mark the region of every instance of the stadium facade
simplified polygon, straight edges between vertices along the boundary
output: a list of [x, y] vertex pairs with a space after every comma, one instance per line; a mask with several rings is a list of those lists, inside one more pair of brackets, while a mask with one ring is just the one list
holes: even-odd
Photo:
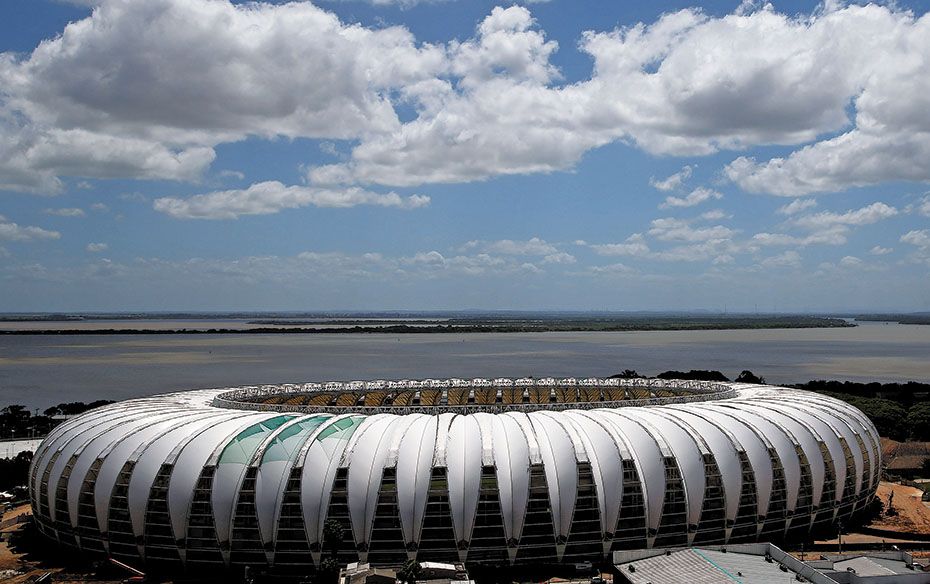
[[37, 450], [30, 475], [30, 492], [38, 530], [61, 543], [155, 569], [199, 571], [251, 566], [283, 573], [307, 573], [325, 558], [389, 565], [412, 559], [500, 565], [601, 560], [613, 550], [804, 538], [812, 529], [830, 529], [873, 500], [882, 466], [878, 434], [865, 415], [850, 405], [821, 395], [773, 386], [685, 381], [591, 378], [336, 382], [190, 391], [131, 400], [93, 410], [57, 427]]

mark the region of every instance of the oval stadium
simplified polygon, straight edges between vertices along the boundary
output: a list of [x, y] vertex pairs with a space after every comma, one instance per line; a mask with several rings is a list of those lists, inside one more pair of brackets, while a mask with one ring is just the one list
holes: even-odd
[[760, 541], [801, 541], [813, 531], [830, 530], [873, 500], [881, 467], [878, 433], [865, 415], [850, 405], [822, 395], [773, 386], [650, 379], [525, 379], [333, 382], [231, 388], [173, 393], [116, 403], [75, 417], [55, 429], [37, 449], [30, 473], [30, 494], [38, 530], [59, 543], [156, 571], [211, 573], [224, 569], [241, 574], [246, 566], [276, 574], [308, 574], [329, 560], [400, 566], [405, 560], [461, 562], [475, 567], [602, 561], [612, 550]]

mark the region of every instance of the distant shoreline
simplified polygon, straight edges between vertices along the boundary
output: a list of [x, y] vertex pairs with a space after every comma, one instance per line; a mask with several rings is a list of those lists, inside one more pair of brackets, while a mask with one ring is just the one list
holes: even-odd
[[349, 325], [322, 328], [312, 327], [289, 326], [283, 321], [280, 326], [237, 329], [232, 328], [116, 329], [111, 328], [93, 329], [44, 329], [0, 330], [0, 335], [53, 336], [84, 335], [256, 335], [279, 334], [443, 334], [488, 333], [588, 332], [627, 332], [725, 330], [829, 328], [845, 328], [858, 326], [846, 320], [829, 318], [785, 318], [763, 319], [724, 319], [708, 321], [603, 322], [495, 323], [488, 323], [433, 325], [416, 325], [400, 324], [377, 326]]

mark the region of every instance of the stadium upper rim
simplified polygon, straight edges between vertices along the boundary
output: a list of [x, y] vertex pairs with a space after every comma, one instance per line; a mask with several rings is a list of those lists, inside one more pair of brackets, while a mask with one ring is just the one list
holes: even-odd
[[511, 378], [439, 379], [409, 380], [339, 381], [252, 386], [229, 388], [213, 398], [212, 406], [222, 408], [257, 411], [342, 414], [351, 413], [367, 414], [386, 413], [401, 414], [422, 413], [429, 414], [452, 413], [467, 414], [480, 412], [495, 413], [510, 411], [526, 412], [542, 410], [596, 409], [700, 402], [734, 398], [738, 392], [732, 384], [703, 381], [635, 378], [527, 378]]

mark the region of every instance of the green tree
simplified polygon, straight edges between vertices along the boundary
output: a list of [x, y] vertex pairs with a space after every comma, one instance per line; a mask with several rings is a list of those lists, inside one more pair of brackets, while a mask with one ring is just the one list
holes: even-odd
[[922, 402], [911, 407], [906, 416], [905, 423], [909, 430], [910, 438], [914, 440], [925, 441], [930, 440], [930, 402]]
[[894, 401], [878, 398], [864, 398], [847, 394], [828, 392], [821, 393], [847, 402], [859, 409], [872, 421], [881, 436], [901, 441], [908, 438], [910, 428], [906, 425], [907, 410]]
[[338, 574], [341, 565], [338, 559], [338, 554], [344, 539], [344, 531], [342, 525], [339, 521], [330, 518], [325, 521], [323, 527], [323, 551], [329, 554], [321, 560], [321, 577], [319, 581], [324, 582], [334, 582]]
[[408, 559], [397, 573], [397, 578], [398, 580], [407, 584], [415, 584], [421, 575], [422, 569], [421, 565], [414, 559]]
[[747, 370], [743, 370], [735, 380], [737, 382], [743, 383], [760, 384], [764, 384], [765, 380], [764, 377], [754, 375], [751, 371]]

